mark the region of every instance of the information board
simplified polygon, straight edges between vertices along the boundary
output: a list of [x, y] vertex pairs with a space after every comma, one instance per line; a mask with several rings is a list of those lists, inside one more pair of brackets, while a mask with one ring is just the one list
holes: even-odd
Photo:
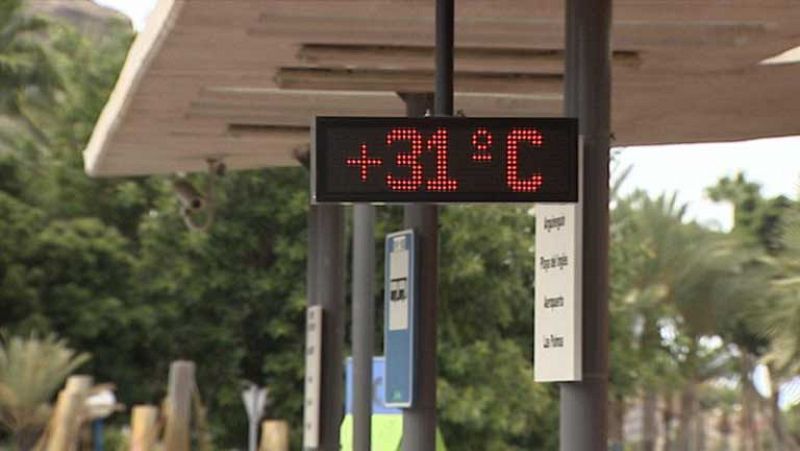
[[535, 204], [536, 221], [535, 252], [536, 273], [535, 282], [534, 366], [535, 380], [539, 382], [577, 381], [582, 379], [582, 255], [583, 229], [582, 202], [567, 204]]
[[413, 229], [387, 235], [386, 240], [385, 291], [385, 339], [386, 379], [384, 387], [384, 402], [387, 407], [406, 408], [412, 407], [415, 389], [415, 342], [416, 338], [415, 327], [416, 304], [418, 299], [416, 239]]
[[312, 193], [315, 202], [362, 202], [381, 203], [404, 202], [440, 203], [455, 202], [576, 202], [578, 195], [578, 149], [577, 120], [568, 118], [462, 118], [456, 117], [394, 118], [316, 117], [313, 135], [314, 141], [312, 156]]
[[[379, 415], [385, 414], [398, 415], [402, 414], [402, 410], [387, 407], [384, 401], [386, 374], [386, 362], [383, 356], [373, 357], [372, 368], [372, 415]], [[345, 389], [345, 414], [353, 414], [354, 390], [353, 357], [348, 357], [346, 361], [345, 380], [346, 384]]]
[[307, 307], [305, 363], [305, 390], [303, 440], [304, 448], [315, 448], [319, 446], [320, 430], [320, 407], [322, 364], [322, 324], [323, 307], [318, 305]]

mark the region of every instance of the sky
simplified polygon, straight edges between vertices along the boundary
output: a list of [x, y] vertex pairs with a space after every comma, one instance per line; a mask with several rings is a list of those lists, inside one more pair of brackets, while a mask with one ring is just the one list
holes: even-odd
[[[631, 165], [632, 170], [622, 187], [623, 194], [642, 189], [655, 196], [664, 193], [676, 193], [680, 202], [688, 204], [688, 218], [722, 230], [730, 229], [733, 219], [731, 206], [715, 204], [705, 196], [705, 188], [714, 185], [719, 178], [744, 172], [747, 178], [762, 185], [766, 196], [786, 195], [795, 200], [800, 192], [800, 137], [792, 137], [731, 143], [615, 148], [615, 172], [619, 173]], [[157, 0], [94, 0], [98, 3], [117, 9], [130, 16], [136, 29], [142, 29]]]
[[124, 13], [130, 17], [133, 22], [134, 28], [138, 31], [143, 28], [149, 14], [151, 12], [158, 0], [94, 0], [96, 3], [116, 9]]
[[627, 167], [632, 166], [631, 172], [621, 188], [623, 194], [641, 188], [654, 195], [665, 193], [676, 193], [680, 202], [688, 204], [687, 216], [715, 228], [729, 230], [732, 225], [732, 208], [728, 205], [712, 203], [705, 195], [705, 189], [715, 184], [718, 179], [724, 176], [732, 176], [739, 172], [745, 173], [746, 178], [762, 185], [762, 194], [772, 197], [782, 194], [796, 200], [800, 191], [800, 137], [787, 137], [728, 143], [630, 147], [615, 149], [613, 172], [620, 173]]

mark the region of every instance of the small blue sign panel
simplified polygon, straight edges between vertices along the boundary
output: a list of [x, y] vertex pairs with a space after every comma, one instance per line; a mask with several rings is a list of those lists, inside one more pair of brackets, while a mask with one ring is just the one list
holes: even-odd
[[[385, 374], [385, 357], [373, 357], [372, 375], [373, 381], [372, 410], [373, 414], [401, 414], [401, 410], [386, 407], [384, 400]], [[348, 356], [346, 366], [346, 395], [345, 400], [346, 414], [353, 414], [353, 360]]]
[[387, 235], [385, 247], [385, 343], [386, 377], [384, 389], [384, 402], [387, 407], [408, 408], [413, 404], [415, 388], [415, 364], [416, 341], [415, 324], [416, 304], [418, 297], [416, 280], [417, 270], [416, 237], [412, 229]]

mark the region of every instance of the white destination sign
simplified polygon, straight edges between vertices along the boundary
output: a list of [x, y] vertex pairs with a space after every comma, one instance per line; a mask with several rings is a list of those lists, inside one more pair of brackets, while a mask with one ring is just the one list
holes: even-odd
[[576, 381], [582, 379], [582, 249], [583, 229], [582, 206], [581, 202], [569, 204], [536, 204], [535, 210], [536, 218], [536, 251], [534, 373], [536, 382]]
[[322, 306], [310, 306], [307, 310], [305, 381], [304, 421], [303, 436], [304, 448], [317, 448], [319, 444], [320, 398], [322, 367], [322, 318], [323, 310]]

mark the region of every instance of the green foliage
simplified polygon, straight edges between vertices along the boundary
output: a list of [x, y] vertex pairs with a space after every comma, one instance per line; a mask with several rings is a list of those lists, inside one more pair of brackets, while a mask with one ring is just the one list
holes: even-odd
[[48, 28], [47, 54], [59, 77], [52, 103], [45, 105], [26, 98], [20, 104], [33, 132], [13, 135], [13, 152], [0, 153], [0, 171], [10, 176], [1, 181], [0, 210], [9, 220], [0, 222], [5, 233], [0, 239], [0, 305], [8, 308], [1, 321], [15, 331], [53, 331], [95, 356], [88, 369], [99, 379], [115, 382], [124, 403], [158, 403], [165, 392], [167, 368], [172, 359], [187, 358], [197, 360], [199, 385], [208, 404], [210, 426], [220, 444], [238, 445], [247, 425], [239, 396], [239, 384], [244, 378], [271, 385], [274, 401], [269, 414], [299, 422], [302, 406], [305, 243], [306, 177], [302, 170], [263, 171], [230, 175], [224, 181], [220, 222], [209, 236], [189, 233], [176, 214], [176, 203], [167, 180], [156, 178], [132, 180], [91, 180], [84, 174], [81, 155], [96, 120], [114, 84], [132, 37], [130, 29], [110, 26], [111, 34], [90, 39], [69, 27], [55, 24]]
[[[269, 384], [273, 401], [269, 415], [299, 420], [302, 408], [306, 238], [307, 176], [301, 169], [244, 172], [228, 176], [223, 180], [220, 220], [208, 235], [189, 233], [178, 216], [174, 200], [166, 200], [161, 213], [150, 215], [140, 229], [140, 254], [136, 270], [139, 304], [147, 311], [147, 337], [140, 345], [145, 361], [158, 362], [158, 369], [164, 373], [170, 359], [185, 358], [197, 361], [199, 386], [209, 409], [212, 425], [225, 444], [245, 435], [246, 421], [239, 394], [240, 384], [244, 379]], [[141, 399], [164, 387], [157, 371], [141, 377], [152, 382], [143, 384], [133, 399]]]
[[783, 212], [790, 204], [789, 200], [782, 196], [771, 199], [764, 199], [760, 192], [760, 185], [747, 181], [743, 173], [738, 173], [734, 178], [726, 177], [721, 178], [715, 186], [708, 188], [707, 192], [712, 200], [719, 202], [728, 202], [734, 206], [734, 231], [744, 242], [758, 245], [770, 253], [778, 252], [782, 249], [781, 232], [782, 228], [781, 219]]
[[504, 450], [555, 449], [557, 433], [557, 400], [549, 387], [534, 383], [532, 375], [533, 370], [525, 350], [521, 349], [511, 340], [481, 340], [469, 345], [457, 347], [444, 342], [440, 349], [440, 371], [439, 392], [440, 418], [445, 437], [445, 442], [450, 449], [469, 450]]
[[[644, 404], [643, 426], [653, 428], [657, 413], [654, 400], [658, 393], [682, 392], [682, 399], [692, 399], [700, 392], [702, 408], [717, 408], [721, 404], [705, 399], [705, 393], [714, 392], [714, 381], [737, 374], [735, 362], [738, 355], [720, 338], [734, 341], [745, 325], [752, 325], [754, 308], [769, 301], [768, 276], [756, 262], [759, 256], [736, 233], [732, 236], [712, 231], [684, 219], [685, 207], [677, 204], [675, 196], [651, 197], [638, 191], [627, 198], [616, 199], [613, 213], [611, 260], [613, 276], [611, 286], [612, 327], [611, 362], [612, 390], [617, 399], [641, 395], [650, 402]], [[685, 442], [694, 410], [686, 401], [681, 404], [679, 438]], [[758, 335], [748, 334], [748, 349], [756, 348]]]
[[771, 337], [775, 342], [770, 357], [782, 371], [792, 375], [800, 371], [800, 202], [795, 202], [787, 212], [783, 221], [784, 225], [781, 238], [782, 252], [771, 262], [776, 274], [773, 286], [778, 299], [772, 309], [766, 310], [762, 316], [766, 327]]
[[470, 343], [479, 338], [491, 338], [514, 337], [520, 340], [517, 344], [530, 355], [530, 341], [529, 336], [532, 326], [534, 255], [533, 217], [524, 208], [491, 206], [452, 206], [444, 209], [441, 218], [440, 292], [442, 340], [456, 344]]
[[764, 355], [770, 348], [770, 340], [777, 335], [764, 332], [784, 329], [780, 323], [791, 316], [786, 312], [792, 312], [792, 302], [786, 303], [791, 297], [780, 286], [783, 282], [774, 283], [772, 279], [791, 277], [797, 268], [781, 267], [792, 259], [792, 234], [796, 227], [791, 224], [796, 204], [781, 196], [767, 200], [761, 195], [759, 184], [748, 181], [742, 173], [733, 178], [722, 178], [715, 187], [709, 188], [709, 193], [715, 200], [729, 202], [734, 208], [735, 221], [731, 246], [737, 249], [743, 260], [741, 275], [737, 285], [739, 290], [726, 314], [726, 320], [722, 328], [724, 335], [744, 350], [756, 356]]
[[636, 192], [625, 198], [617, 199], [613, 213], [612, 242], [610, 257], [612, 266], [611, 307], [614, 318], [612, 329], [612, 377], [614, 389], [625, 395], [630, 395], [640, 388], [666, 384], [674, 385], [678, 376], [675, 362], [668, 343], [663, 341], [662, 328], [675, 328], [675, 288], [681, 276], [687, 273], [686, 262], [696, 257], [694, 243], [687, 247], [688, 238], [683, 220], [685, 206], [678, 205], [675, 196], [663, 196], [653, 199], [642, 192]]
[[[53, 99], [54, 92], [60, 84], [57, 71], [54, 67], [48, 47], [43, 41], [42, 36], [47, 27], [47, 23], [41, 19], [23, 13], [24, 4], [22, 0], [0, 0], [0, 87], [0, 114], [10, 115], [13, 120], [35, 136], [41, 138], [36, 127], [32, 125], [24, 105], [31, 102], [46, 102]], [[3, 126], [0, 130], [0, 144], [8, 140], [9, 132]]]
[[[750, 403], [748, 393], [753, 392], [751, 370], [756, 357], [769, 368], [772, 387], [779, 387], [781, 382], [795, 377], [800, 366], [800, 327], [800, 306], [797, 287], [793, 283], [798, 269], [796, 237], [798, 226], [796, 212], [799, 204], [781, 196], [771, 199], [761, 196], [760, 186], [747, 180], [740, 174], [734, 179], [724, 178], [708, 192], [717, 200], [729, 202], [734, 207], [735, 223], [732, 234], [739, 244], [739, 252], [744, 249], [744, 262], [736, 290], [721, 328], [723, 336], [738, 346], [741, 353], [740, 386], [743, 392], [741, 399], [745, 410]], [[783, 416], [779, 415], [771, 421], [772, 437], [778, 447], [790, 447], [791, 439], [786, 437]], [[776, 403], [778, 395], [776, 391], [771, 402]]]
[[0, 327], [6, 327], [11, 324], [19, 324], [29, 320], [39, 299], [36, 282], [38, 271], [31, 268], [28, 264], [34, 252], [35, 242], [34, 238], [42, 222], [42, 212], [1, 191], [0, 194], [0, 251], [0, 310], [4, 313], [0, 319]]
[[533, 217], [526, 208], [491, 206], [451, 206], [443, 209], [441, 216], [440, 295], [439, 325], [440, 417], [447, 446], [451, 449], [466, 450], [501, 450], [554, 449], [557, 424], [554, 394], [548, 388], [533, 383], [532, 355], [534, 250]]

